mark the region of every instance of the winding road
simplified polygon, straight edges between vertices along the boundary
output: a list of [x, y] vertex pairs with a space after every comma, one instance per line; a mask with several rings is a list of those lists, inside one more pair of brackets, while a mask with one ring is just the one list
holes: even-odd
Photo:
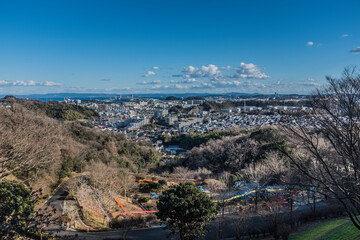
[[[83, 232], [72, 230], [66, 230], [66, 228], [55, 224], [47, 226], [46, 231], [60, 237], [72, 236], [76, 236], [80, 239], [91, 240], [122, 239], [123, 231], [119, 230], [113, 231], [91, 232]], [[166, 240], [168, 232], [167, 230], [160, 226], [153, 226], [153, 227], [128, 231], [127, 239], [138, 240], [146, 239], [161, 240]], [[63, 212], [63, 205], [67, 194], [65, 184], [61, 184], [58, 188], [43, 206], [43, 207], [47, 207], [55, 208], [59, 214]], [[232, 224], [237, 217], [236, 215], [229, 214], [223, 219], [222, 230], [222, 238], [230, 238], [235, 236], [234, 228]], [[204, 239], [209, 240], [218, 239], [218, 229], [219, 223], [217, 219], [210, 224], [209, 228], [210, 230]], [[264, 224], [264, 221], [258, 216], [251, 218], [255, 228]], [[311, 210], [307, 205], [297, 207], [295, 211], [302, 211], [300, 212], [312, 211]], [[323, 209], [328, 207], [326, 203], [322, 202], [317, 204], [317, 209]]]

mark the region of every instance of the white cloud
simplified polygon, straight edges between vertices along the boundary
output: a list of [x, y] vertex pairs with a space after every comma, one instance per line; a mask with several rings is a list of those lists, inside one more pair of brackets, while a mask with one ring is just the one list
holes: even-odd
[[300, 81], [299, 84], [300, 86], [309, 87], [318, 87], [322, 85], [320, 84], [316, 81], [316, 80], [312, 78], [309, 78], [303, 81]]
[[244, 81], [234, 80], [231, 81], [227, 80], [222, 80], [218, 81], [214, 80], [210, 82], [204, 82], [198, 81], [197, 84], [188, 85], [178, 84], [155, 85], [148, 88], [144, 88], [142, 91], [169, 93], [198, 92], [203, 92], [222, 93], [231, 91], [232, 92], [259, 93], [271, 93], [275, 92], [290, 93], [309, 93], [317, 87], [322, 86], [315, 80], [310, 78], [308, 79], [296, 82], [283, 82], [279, 81], [269, 82], [259, 82], [255, 80], [248, 80]]
[[191, 87], [189, 88], [196, 90], [204, 90], [209, 89], [213, 89], [216, 87], [213, 84], [204, 82], [196, 85], [191, 85]]
[[158, 70], [160, 68], [157, 66], [152, 67], [153, 70]]
[[229, 75], [230, 78], [243, 79], [263, 79], [270, 78], [269, 76], [264, 73], [262, 73], [260, 67], [255, 65], [251, 63], [247, 64], [242, 62], [239, 67], [235, 68], [235, 73]]
[[42, 84], [45, 86], [59, 86], [62, 84], [53, 82], [47, 81], [46, 81]]
[[168, 86], [156, 85], [155, 85], [150, 88], [155, 89], [159, 89], [164, 87], [168, 88]]
[[[179, 92], [183, 91], [187, 92], [196, 91], [209, 91], [213, 92], [232, 91], [255, 92], [255, 91], [262, 92], [267, 91], [266, 87], [270, 85], [270, 84], [257, 83], [256, 80], [271, 78], [266, 73], [262, 72], [262, 68], [252, 63], [246, 63], [242, 62], [238, 67], [233, 67], [229, 66], [219, 67], [213, 64], [203, 65], [201, 67], [197, 67], [190, 65], [183, 68], [181, 74], [173, 75], [173, 77], [181, 77], [181, 79], [171, 80], [165, 85], [154, 83], [154, 85], [148, 88], [144, 88], [144, 90], [155, 91], [163, 90], [165, 92]], [[143, 82], [139, 84], [145, 85], [151, 82]], [[231, 71], [226, 74], [225, 76], [225, 71]], [[242, 81], [247, 80], [249, 81]]]
[[345, 38], [350, 37], [350, 34], [343, 34], [342, 33], [341, 38]]
[[0, 80], [0, 85], [8, 85], [12, 83], [6, 80]]
[[214, 87], [219, 88], [265, 88], [266, 85], [261, 83], [258, 83], [253, 81], [249, 81], [241, 82], [236, 80], [234, 81], [223, 81], [213, 82]]
[[168, 91], [173, 90], [188, 89], [188, 86], [184, 86], [179, 84], [175, 84], [173, 85], [155, 85], [150, 88], [153, 90], [166, 90]]
[[143, 77], [147, 77], [156, 75], [156, 73], [152, 71], [147, 71], [147, 73], [143, 75]]
[[308, 87], [317, 87], [321, 86], [321, 85], [315, 82], [302, 82], [304, 83], [300, 83], [300, 85]]
[[360, 54], [360, 46], [359, 46], [354, 49], [350, 50], [350, 53], [356, 54]]
[[161, 82], [160, 80], [155, 80], [153, 81], [143, 81], [136, 84], [141, 85], [150, 85], [162, 83]]
[[114, 88], [105, 88], [104, 90], [108, 92], [115, 91], [128, 91], [132, 89], [128, 87], [122, 88], [112, 87]]
[[17, 86], [33, 86], [37, 84], [32, 80], [28, 80], [30, 81], [16, 81], [12, 83], [12, 85]]
[[181, 82], [185, 83], [193, 83], [197, 81], [195, 78], [188, 78], [190, 79], [186, 79]]
[[314, 42], [310, 41], [306, 43], [306, 46], [310, 47], [314, 45]]
[[184, 75], [182, 76], [185, 78], [198, 78], [209, 77], [207, 78], [218, 80], [223, 78], [223, 74], [222, 73], [216, 65], [210, 64], [208, 66], [202, 65], [200, 68], [191, 66], [185, 67], [182, 72], [183, 72]]
[[170, 83], [183, 83], [185, 84], [198, 82], [197, 81], [195, 78], [188, 78], [190, 79], [176, 80], [171, 80]]
[[18, 80], [14, 81], [0, 80], [0, 85], [9, 86], [59, 86], [63, 84], [48, 81], [42, 82], [38, 82], [31, 80], [26, 81], [22, 81]]
[[179, 84], [175, 84], [174, 87], [178, 89], [182, 89], [187, 88], [187, 86], [183, 86]]

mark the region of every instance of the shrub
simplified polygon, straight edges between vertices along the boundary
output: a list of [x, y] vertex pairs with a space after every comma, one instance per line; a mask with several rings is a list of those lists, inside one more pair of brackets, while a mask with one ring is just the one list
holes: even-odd
[[167, 185], [167, 182], [164, 180], [159, 180], [159, 182], [158, 183], [162, 186]]
[[142, 203], [147, 202], [150, 200], [150, 197], [146, 197], [144, 196], [139, 198], [139, 202], [144, 202]]
[[153, 182], [148, 182], [146, 183], [141, 183], [139, 186], [139, 190], [144, 193], [148, 193], [160, 190], [162, 187], [163, 186], [159, 183]]

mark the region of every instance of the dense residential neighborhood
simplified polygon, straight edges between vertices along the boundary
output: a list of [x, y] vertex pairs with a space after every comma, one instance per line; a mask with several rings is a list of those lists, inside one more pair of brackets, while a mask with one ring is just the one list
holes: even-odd
[[[96, 110], [100, 116], [98, 121], [92, 122], [96, 127], [105, 131], [121, 133], [125, 134], [128, 138], [138, 141], [148, 141], [153, 143], [156, 148], [165, 151], [165, 149], [158, 140], [163, 135], [186, 134], [194, 132], [201, 133], [228, 130], [234, 128], [248, 129], [248, 130], [260, 127], [279, 126], [311, 126], [315, 120], [310, 113], [312, 109], [310, 106], [299, 106], [299, 102], [306, 104], [306, 98], [282, 98], [278, 103], [286, 103], [286, 105], [275, 106], [266, 104], [270, 97], [259, 97], [252, 99], [235, 99], [228, 97], [209, 97], [203, 100], [188, 100], [184, 99], [172, 100], [148, 98], [133, 98], [124, 96], [123, 100], [116, 98], [105, 101], [86, 101], [66, 99], [65, 102], [72, 104], [76, 104]], [[206, 102], [215, 102], [219, 104], [230, 100], [238, 105], [243, 105], [233, 108], [226, 108], [218, 110], [203, 110], [201, 106]], [[247, 101], [254, 101], [259, 102], [266, 107], [250, 106], [245, 105]], [[290, 103], [295, 103], [293, 107]], [[178, 111], [173, 111], [175, 107]]]

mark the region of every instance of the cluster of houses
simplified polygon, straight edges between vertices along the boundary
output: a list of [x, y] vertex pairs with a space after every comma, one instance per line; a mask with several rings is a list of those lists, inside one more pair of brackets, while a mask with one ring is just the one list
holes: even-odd
[[[199, 132], [203, 133], [216, 130], [224, 130], [236, 127], [248, 129], [277, 125], [294, 125], [299, 124], [305, 126], [313, 121], [307, 114], [299, 116], [287, 113], [300, 111], [305, 112], [311, 111], [311, 108], [306, 107], [286, 106], [269, 106], [265, 107], [247, 106], [245, 105], [240, 107], [223, 109], [219, 111], [204, 111], [199, 105], [203, 104], [205, 100], [172, 100], [150, 99], [126, 99], [126, 101], [119, 100], [107, 101], [97, 101], [69, 102], [73, 104], [80, 104], [95, 110], [99, 113], [100, 118], [92, 123], [98, 128], [107, 131], [117, 132], [125, 134], [127, 137], [136, 141], [147, 141], [152, 142], [156, 150], [173, 153], [178, 150], [175, 145], [173, 149], [166, 149], [159, 141], [162, 135], [185, 134], [192, 132]], [[207, 101], [223, 101], [220, 99], [207, 99]], [[174, 108], [180, 109], [183, 111], [174, 111]], [[270, 111], [274, 114], [263, 114]], [[278, 109], [285, 112], [280, 114]]]

